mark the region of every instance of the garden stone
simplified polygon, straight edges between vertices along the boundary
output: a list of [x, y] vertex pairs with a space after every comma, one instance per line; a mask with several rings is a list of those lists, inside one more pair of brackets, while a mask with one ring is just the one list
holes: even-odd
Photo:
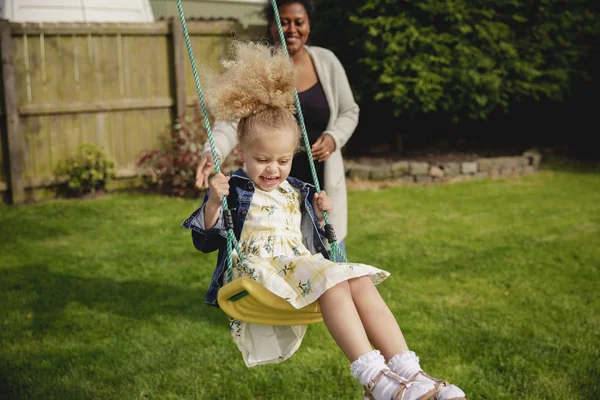
[[505, 167], [513, 169], [518, 167], [520, 163], [520, 157], [504, 157], [502, 160], [502, 165]]
[[518, 163], [519, 167], [525, 167], [529, 165], [529, 159], [527, 157], [523, 156], [521, 156], [520, 158], [519, 156], [519, 161]]
[[391, 168], [392, 176], [396, 178], [396, 177], [400, 177], [408, 174], [409, 170], [409, 165], [408, 161], [401, 161], [397, 162], [394, 162], [391, 166]]
[[444, 173], [447, 177], [448, 176], [452, 177], [460, 175], [460, 164], [453, 162], [448, 162], [443, 165]]
[[429, 171], [429, 175], [435, 178], [440, 178], [444, 177], [445, 174], [443, 169], [437, 166], [431, 166], [430, 170]]
[[524, 152], [523, 155], [525, 157], [529, 160], [528, 165], [532, 166], [533, 168], [538, 169], [541, 162], [541, 154], [536, 150], [535, 149]]
[[426, 162], [411, 162], [410, 165], [410, 174], [415, 176], [426, 175], [428, 174], [429, 170], [429, 164]]
[[378, 181], [390, 179], [392, 176], [391, 166], [380, 166], [378, 167], [373, 167], [373, 169], [371, 169], [370, 175], [373, 180], [380, 180]]
[[358, 179], [362, 179], [366, 180], [370, 178], [371, 167], [359, 164], [357, 164], [352, 166], [352, 169], [349, 170], [349, 177], [352, 178]]
[[494, 159], [492, 158], [479, 158], [478, 161], [478, 170], [481, 171], [487, 171], [491, 170], [494, 166]]
[[463, 174], [473, 174], [477, 172], [478, 170], [478, 163], [476, 162], [463, 162], [461, 165], [461, 170]]
[[[500, 169], [501, 168], [494, 167], [494, 168], [487, 171], [487, 176], [492, 177], [497, 177], [501, 176]], [[485, 171], [481, 171], [484, 172], [485, 174]]]
[[349, 176], [349, 172], [353, 169], [355, 165], [357, 165], [354, 161], [350, 160], [344, 160], [344, 168], [345, 176]]

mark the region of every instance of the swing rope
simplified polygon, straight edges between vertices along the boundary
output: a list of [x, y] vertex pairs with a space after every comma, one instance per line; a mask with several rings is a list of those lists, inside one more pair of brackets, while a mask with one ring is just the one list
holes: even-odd
[[[296, 88], [294, 88], [294, 92], [295, 106], [297, 111], [306, 152], [308, 156], [311, 172], [315, 188], [318, 193], [321, 191], [315, 167], [309, 140], [307, 134], [299, 98]], [[342, 252], [337, 242], [333, 228], [329, 221], [327, 212], [323, 212], [326, 234], [328, 240], [332, 251], [334, 262], [336, 253], [344, 262], [348, 262], [347, 258]], [[277, 24], [281, 47], [287, 56], [289, 56], [281, 23], [276, 0], [270, 0], [273, 8], [276, 24]]]
[[[183, 33], [192, 70], [201, 109], [216, 173], [220, 173], [220, 162], [217, 154], [201, 87], [193, 51], [181, 0], [177, 0], [177, 5]], [[234, 232], [233, 219], [227, 204], [226, 195], [222, 200], [222, 206], [224, 219], [224, 223], [227, 233], [227, 282], [233, 281], [232, 270], [232, 250], [234, 247], [240, 260], [243, 261], [243, 255], [239, 248]], [[294, 88], [294, 98], [302, 135], [308, 158], [315, 187], [317, 192], [321, 191], [318, 180], [310, 147], [310, 144], [306, 130], [297, 90]], [[326, 235], [331, 248], [334, 261], [336, 253], [344, 262], [348, 262], [347, 258], [342, 252], [336, 241], [335, 234], [332, 226], [329, 221], [327, 212], [323, 212]], [[289, 58], [278, 10], [275, 0], [271, 0], [277, 25], [282, 49]], [[247, 292], [243, 292], [233, 297], [240, 298], [248, 294]]]
[[[201, 88], [195, 60], [192, 49], [191, 42], [181, 2], [181, 0], [177, 0], [177, 4], [183, 32], [194, 78], [199, 101], [201, 108], [206, 131], [216, 172], [220, 173], [220, 162], [216, 150], [207, 111], [205, 106], [204, 97]], [[222, 200], [222, 206], [225, 226], [227, 233], [227, 281], [230, 282], [233, 280], [232, 271], [232, 249], [234, 246], [240, 260], [243, 260], [243, 256], [238, 246], [233, 229], [233, 219], [227, 204], [226, 195]]]

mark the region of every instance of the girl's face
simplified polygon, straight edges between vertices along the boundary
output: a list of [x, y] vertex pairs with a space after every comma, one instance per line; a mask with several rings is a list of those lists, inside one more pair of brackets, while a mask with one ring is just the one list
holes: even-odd
[[264, 191], [270, 191], [278, 187], [289, 175], [293, 158], [297, 144], [297, 135], [294, 131], [287, 129], [276, 130], [275, 128], [270, 130], [263, 130], [259, 133], [251, 134], [239, 144], [239, 154], [241, 159], [246, 165], [246, 172], [248, 176], [258, 187]]
[[[310, 23], [305, 7], [300, 3], [290, 3], [280, 6], [278, 9], [288, 52], [292, 56], [302, 49], [304, 45], [307, 41], [310, 33]], [[279, 43], [280, 39], [276, 22], [270, 23], [270, 32], [275, 43]]]

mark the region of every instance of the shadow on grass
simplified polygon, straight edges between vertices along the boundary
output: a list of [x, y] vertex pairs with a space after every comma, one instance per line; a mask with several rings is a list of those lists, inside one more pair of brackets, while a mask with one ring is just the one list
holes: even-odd
[[48, 267], [43, 265], [30, 265], [18, 268], [7, 268], [0, 271], [0, 303], [9, 304], [3, 297], [20, 290], [29, 301], [20, 304], [26, 313], [32, 311], [33, 330], [46, 330], [57, 318], [69, 303], [77, 302], [93, 309], [135, 319], [149, 319], [161, 314], [181, 317], [193, 320], [202, 320], [221, 325], [226, 321], [223, 312], [215, 307], [209, 306], [204, 303], [206, 291], [190, 289], [166, 283], [162, 284], [142, 281], [125, 281], [121, 282], [104, 278], [89, 278], [67, 275], [50, 271]]
[[[74, 380], [62, 380], [56, 379], [56, 375], [66, 375], [74, 366], [73, 360], [78, 357], [89, 357], [92, 361], [99, 352], [87, 351], [79, 351], [75, 355], [73, 351], [56, 352], [46, 351], [40, 353], [29, 352], [26, 361], [16, 364], [7, 359], [0, 360], [0, 399], [7, 400], [38, 399], [46, 399], [50, 400], [59, 399], [80, 400], [98, 398], [116, 398], [113, 396], [99, 397], [99, 393], [95, 393], [94, 389], [89, 387], [83, 387], [81, 383]], [[114, 385], [122, 386], [125, 379], [131, 379], [131, 377], [125, 376], [113, 380]], [[86, 370], [86, 374], [93, 374]]]
[[[89, 278], [54, 272], [44, 265], [27, 265], [19, 268], [14, 267], [0, 270], [0, 304], [15, 313], [27, 314], [31, 322], [25, 327], [14, 326], [0, 334], [0, 370], [0, 399], [20, 399], [33, 398], [56, 399], [122, 398], [114, 397], [115, 393], [134, 390], [136, 374], [151, 375], [155, 369], [162, 368], [170, 363], [170, 356], [166, 358], [164, 349], [159, 350], [154, 361], [131, 361], [130, 356], [108, 353], [101, 341], [88, 344], [84, 342], [70, 344], [66, 338], [58, 347], [54, 344], [45, 345], [46, 340], [53, 342], [53, 332], [67, 331], [76, 336], [79, 323], [85, 326], [88, 321], [69, 321], [62, 315], [73, 302], [89, 308], [92, 312], [112, 314], [134, 320], [160, 320], [161, 315], [196, 322], [206, 322], [222, 327], [224, 336], [227, 331], [227, 317], [220, 309], [204, 304], [206, 291], [168, 283], [158, 283], [135, 280], [121, 281], [104, 278]], [[109, 336], [119, 320], [114, 318], [107, 326]], [[129, 373], [120, 363], [128, 365], [134, 372]], [[4, 313], [0, 310], [0, 323]]]

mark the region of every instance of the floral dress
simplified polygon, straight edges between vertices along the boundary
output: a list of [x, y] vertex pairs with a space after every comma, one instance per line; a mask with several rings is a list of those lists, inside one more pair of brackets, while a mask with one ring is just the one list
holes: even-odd
[[[239, 246], [245, 260], [240, 263], [234, 254], [233, 278], [247, 276], [260, 283], [273, 293], [286, 300], [296, 308], [301, 308], [317, 300], [325, 291], [341, 282], [357, 277], [370, 276], [376, 285], [389, 276], [389, 273], [366, 264], [332, 262], [319, 254], [312, 255], [303, 244], [300, 228], [302, 215], [300, 207], [301, 201], [299, 194], [286, 180], [276, 189], [267, 193], [257, 188], [253, 196], [249, 211], [240, 237]], [[234, 341], [242, 353], [245, 362], [248, 367], [261, 364], [278, 363], [288, 358], [298, 349], [306, 332], [307, 326], [272, 326], [246, 323], [231, 318], [230, 323]]]

